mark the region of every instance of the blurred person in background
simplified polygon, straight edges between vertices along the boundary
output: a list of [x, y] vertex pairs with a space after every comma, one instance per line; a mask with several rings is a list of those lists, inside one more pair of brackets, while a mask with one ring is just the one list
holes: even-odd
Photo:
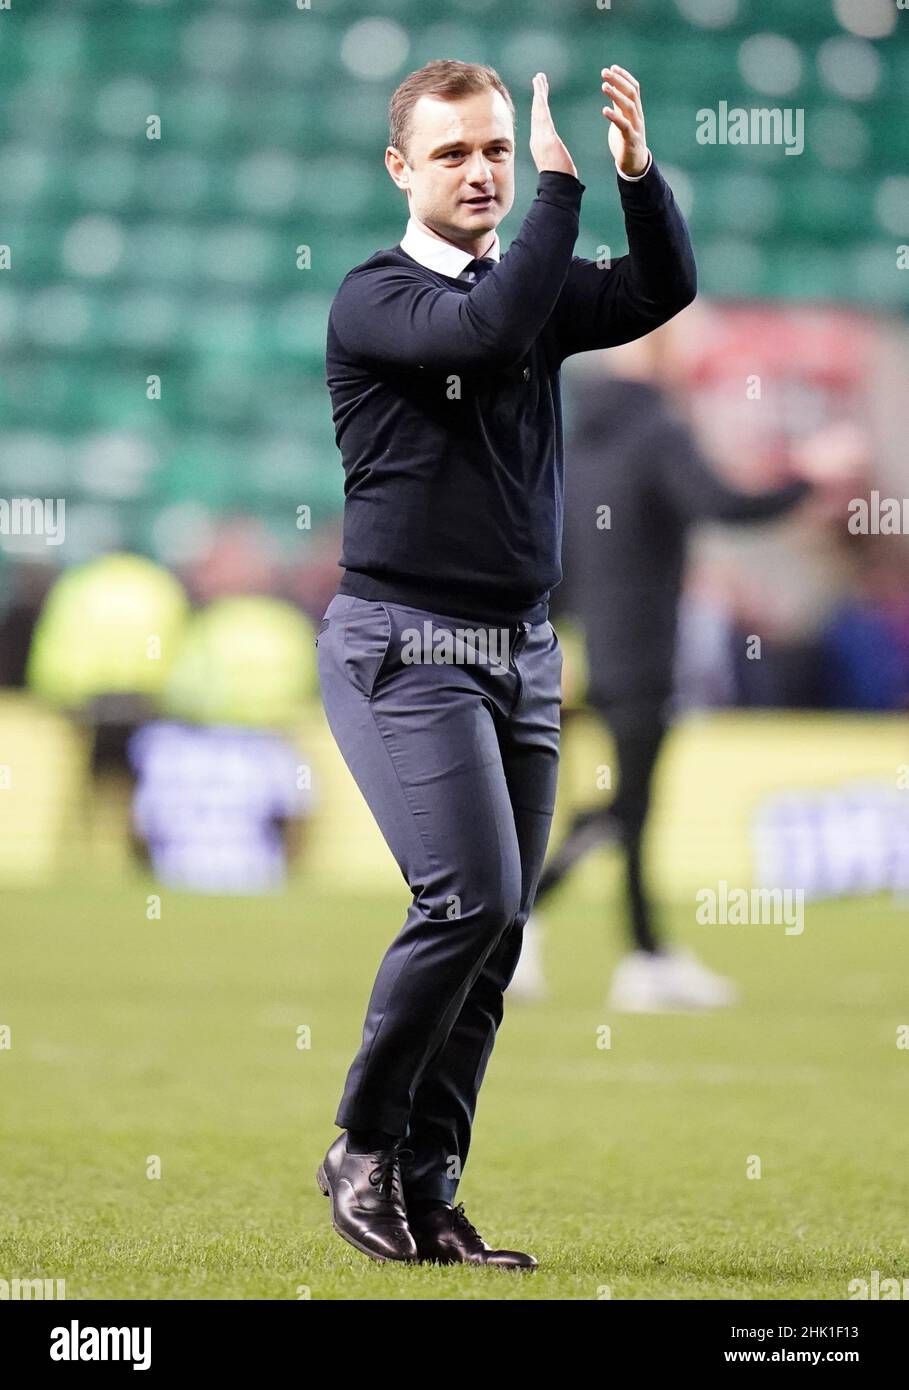
[[728, 707], [735, 702], [734, 626], [732, 601], [740, 582], [740, 577], [733, 566], [709, 555], [692, 556], [680, 599], [673, 674], [673, 709], [676, 714], [686, 711]]
[[833, 614], [821, 637], [821, 679], [824, 704], [834, 709], [894, 711], [909, 709], [909, 560], [902, 537], [850, 536], [843, 546], [845, 562], [854, 568], [855, 588]]
[[[707, 520], [756, 524], [798, 508], [815, 490], [833, 489], [839, 498], [849, 472], [844, 458], [827, 461], [823, 450], [795, 450], [789, 480], [761, 491], [745, 491], [724, 478], [706, 460], [691, 430], [674, 409], [662, 381], [672, 379], [678, 329], [671, 323], [642, 340], [609, 351], [611, 374], [583, 380], [574, 399], [573, 425], [566, 446], [565, 579], [563, 600], [583, 624], [587, 663], [587, 701], [611, 732], [619, 787], [608, 807], [585, 808], [574, 817], [567, 835], [543, 871], [535, 902], [537, 908], [587, 852], [608, 843], [620, 846], [624, 859], [631, 952], [617, 966], [609, 996], [609, 1008], [639, 1012], [717, 1007], [735, 1002], [735, 985], [704, 966], [690, 950], [670, 947], [657, 923], [643, 870], [643, 847], [655, 766], [668, 730], [687, 543], [693, 526]], [[546, 992], [541, 957], [541, 920], [536, 913], [525, 929], [525, 948], [509, 989], [517, 998], [538, 999]]]
[[[793, 576], [786, 592], [750, 567], [735, 575], [729, 591], [731, 620], [727, 657], [731, 661], [734, 691], [731, 703], [743, 708], [811, 709], [829, 707], [832, 702], [825, 677], [824, 634], [839, 607], [850, 610], [850, 594], [860, 590], [862, 538], [847, 534], [845, 525], [853, 492], [862, 489], [873, 465], [873, 445], [867, 429], [850, 420], [835, 418], [791, 445], [790, 464], [800, 475], [822, 481], [800, 510], [808, 523], [799, 536], [790, 536], [790, 545], [803, 541], [805, 550], [825, 551], [829, 580], [829, 603], [810, 616], [801, 613], [790, 602], [800, 583], [795, 562], [789, 566]], [[751, 638], [760, 634], [760, 660], [752, 659]]]
[[317, 626], [337, 589], [337, 557], [341, 550], [342, 540], [340, 523], [329, 521], [322, 524], [309, 541], [300, 559], [291, 561], [285, 574], [284, 592]]
[[26, 670], [27, 686], [49, 705], [67, 714], [88, 733], [90, 751], [84, 822], [104, 839], [126, 824], [125, 808], [131, 791], [132, 773], [127, 754], [128, 741], [137, 728], [154, 714], [189, 615], [189, 605], [182, 586], [168, 570], [145, 557], [127, 553], [111, 553], [64, 571], [51, 587], [34, 629]]
[[289, 603], [266, 595], [236, 595], [219, 598], [192, 617], [161, 699], [164, 717], [145, 724], [130, 739], [129, 756], [137, 778], [132, 817], [135, 848], [163, 884], [191, 892], [252, 894], [277, 890], [285, 883], [288, 867], [301, 851], [304, 826], [314, 807], [309, 765], [293, 740], [293, 727], [303, 703], [315, 685], [315, 657], [312, 627]]
[[223, 518], [213, 528], [201, 553], [183, 568], [182, 576], [194, 605], [201, 606], [219, 597], [230, 595], [275, 594], [280, 586], [279, 566], [273, 556], [273, 541], [265, 524], [257, 517], [240, 514]]

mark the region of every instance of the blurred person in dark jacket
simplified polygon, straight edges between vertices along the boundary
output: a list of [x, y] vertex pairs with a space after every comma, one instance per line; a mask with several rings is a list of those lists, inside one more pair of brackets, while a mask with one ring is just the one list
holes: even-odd
[[[578, 386], [566, 452], [566, 489], [563, 558], [567, 607], [583, 623], [588, 671], [587, 702], [607, 725], [614, 743], [618, 788], [608, 807], [585, 809], [576, 815], [566, 837], [544, 868], [536, 898], [537, 908], [588, 850], [607, 844], [619, 845], [624, 855], [632, 952], [619, 963], [608, 1000], [611, 1008], [638, 1012], [717, 1007], [735, 1002], [735, 985], [704, 966], [690, 951], [669, 947], [657, 925], [643, 873], [642, 852], [654, 770], [668, 727], [687, 543], [692, 527], [703, 521], [758, 523], [790, 512], [827, 481], [820, 451], [794, 451], [788, 480], [759, 492], [746, 492], [725, 479], [706, 461], [690, 428], [675, 411], [665, 390], [652, 377], [660, 374], [667, 341], [665, 329], [644, 340], [610, 352], [609, 361], [622, 375], [596, 376]], [[539, 998], [545, 991], [540, 955], [540, 919], [528, 922], [523, 954], [511, 987], [517, 997]]]

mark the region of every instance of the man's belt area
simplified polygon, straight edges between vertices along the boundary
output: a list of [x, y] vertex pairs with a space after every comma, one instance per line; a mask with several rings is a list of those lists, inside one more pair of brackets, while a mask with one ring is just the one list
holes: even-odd
[[348, 568], [344, 570], [337, 592], [365, 599], [399, 604], [476, 622], [499, 625], [509, 625], [521, 622], [536, 624], [547, 621], [549, 609], [549, 592], [530, 602], [523, 596], [503, 595], [501, 591], [485, 593], [460, 587], [453, 589], [428, 579], [405, 576], [377, 576]]

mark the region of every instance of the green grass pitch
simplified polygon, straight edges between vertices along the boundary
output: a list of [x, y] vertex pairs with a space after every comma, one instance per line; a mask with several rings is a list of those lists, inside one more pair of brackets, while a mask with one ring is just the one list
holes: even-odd
[[[294, 886], [279, 898], [224, 900], [163, 893], [161, 920], [146, 918], [146, 896], [155, 885], [140, 878], [108, 888], [88, 880], [5, 896], [0, 1022], [11, 1029], [11, 1047], [0, 1051], [2, 1104], [0, 1274], [3, 1278], [65, 1278], [68, 1298], [187, 1299], [844, 1299], [851, 1279], [908, 1276], [906, 1128], [909, 1052], [897, 1047], [898, 1029], [909, 1024], [907, 907], [884, 899], [808, 905], [804, 935], [786, 936], [781, 926], [695, 927], [692, 905], [665, 909], [676, 936], [740, 982], [745, 997], [738, 1009], [710, 1016], [610, 1017], [604, 1004], [609, 973], [619, 953], [618, 904], [564, 889], [547, 914], [551, 998], [543, 1006], [508, 1005], [481, 1097], [459, 1199], [489, 1242], [532, 1250], [541, 1263], [536, 1272], [378, 1265], [335, 1236], [313, 1172], [336, 1131], [334, 1115], [378, 961], [403, 917], [405, 894], [370, 900]], [[596, 1045], [603, 1024], [612, 1025], [611, 1048]], [[760, 1158], [760, 1179], [746, 1176], [750, 1155]], [[148, 1178], [150, 1155], [160, 1159], [161, 1178]], [[299, 1026], [310, 1028], [310, 1047], [297, 1047]]]

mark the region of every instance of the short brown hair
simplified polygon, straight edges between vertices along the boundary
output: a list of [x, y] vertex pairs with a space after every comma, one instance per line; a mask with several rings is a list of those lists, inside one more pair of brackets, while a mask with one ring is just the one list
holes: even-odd
[[433, 60], [407, 76], [394, 92], [389, 105], [389, 143], [406, 159], [413, 108], [420, 97], [426, 95], [448, 98], [458, 98], [491, 89], [497, 90], [505, 100], [514, 123], [515, 109], [510, 93], [496, 70], [487, 65], [451, 60]]

